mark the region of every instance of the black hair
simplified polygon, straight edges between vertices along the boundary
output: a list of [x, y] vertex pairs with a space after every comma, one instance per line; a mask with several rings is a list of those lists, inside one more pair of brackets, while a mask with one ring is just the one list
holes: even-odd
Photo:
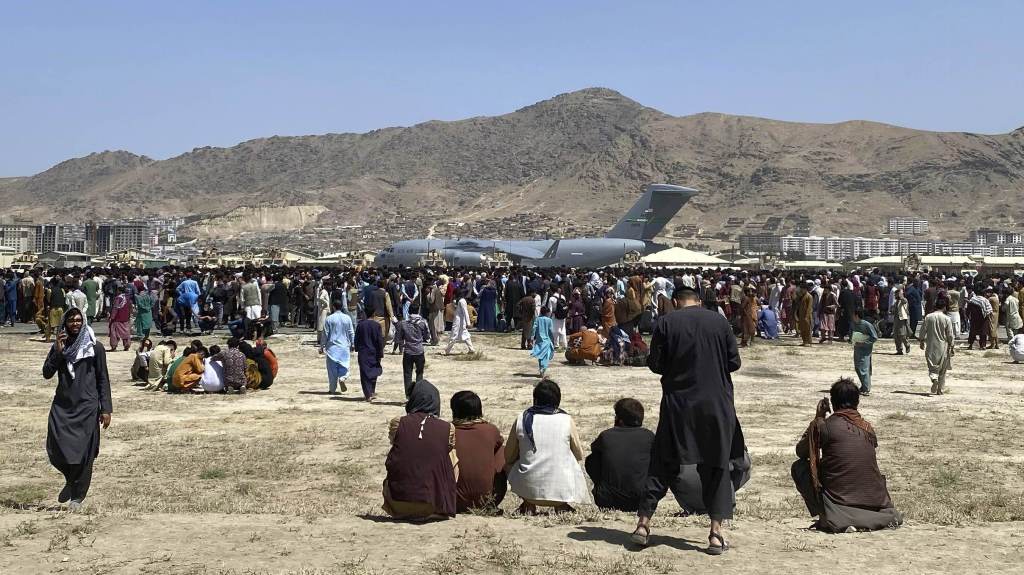
[[549, 308], [546, 306], [542, 306], [540, 312], [542, 316], [547, 316], [550, 312]]
[[549, 379], [545, 378], [540, 381], [535, 387], [533, 391], [533, 400], [534, 406], [545, 407], [558, 408], [560, 404], [561, 394], [558, 384]]
[[676, 288], [673, 294], [673, 299], [680, 301], [700, 301], [700, 294], [693, 289], [686, 286], [682, 286]]
[[166, 345], [176, 350], [177, 348], [177, 344], [175, 340], [172, 339], [162, 342]]
[[450, 405], [453, 419], [460, 420], [468, 420], [482, 417], [482, 406], [481, 401], [478, 395], [471, 391], [459, 391], [453, 395], [450, 401]]
[[219, 353], [221, 351], [219, 346], [215, 344], [210, 346], [209, 351], [209, 355], [215, 355]]
[[239, 338], [235, 337], [232, 337], [227, 340], [227, 344], [229, 348], [233, 349], [238, 348], [240, 342]]
[[624, 398], [619, 400], [614, 404], [614, 408], [616, 425], [621, 425], [625, 427], [639, 427], [643, 424], [644, 414], [644, 410], [643, 406], [638, 400], [631, 398]]
[[830, 395], [833, 410], [844, 409], [857, 409], [860, 397], [860, 390], [850, 377], [843, 377], [838, 380], [831, 386]]
[[338, 299], [334, 299], [331, 303], [331, 306], [334, 311], [342, 310], [344, 305], [342, 300]]

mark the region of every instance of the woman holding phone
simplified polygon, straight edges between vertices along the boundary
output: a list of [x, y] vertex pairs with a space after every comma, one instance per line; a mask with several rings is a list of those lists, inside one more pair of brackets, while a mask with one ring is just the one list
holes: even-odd
[[60, 504], [70, 501], [69, 509], [75, 511], [80, 508], [90, 486], [94, 460], [99, 454], [100, 426], [107, 428], [111, 422], [112, 402], [104, 347], [97, 344], [94, 332], [85, 322], [81, 311], [72, 307], [63, 315], [56, 340], [43, 363], [43, 377], [50, 380], [56, 373], [58, 381], [49, 416], [46, 448], [51, 464], [65, 476], [66, 482], [58, 497]]

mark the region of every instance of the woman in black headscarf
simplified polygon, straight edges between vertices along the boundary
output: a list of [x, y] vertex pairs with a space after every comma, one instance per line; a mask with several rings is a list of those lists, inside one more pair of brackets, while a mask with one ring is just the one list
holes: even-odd
[[50, 412], [46, 447], [51, 464], [65, 475], [66, 483], [57, 500], [62, 503], [70, 501], [70, 509], [77, 510], [86, 496], [91, 482], [94, 459], [99, 455], [100, 427], [107, 428], [111, 422], [112, 404], [104, 347], [97, 344], [94, 332], [85, 322], [81, 311], [72, 307], [63, 316], [59, 333], [43, 364], [43, 377], [50, 380], [56, 373], [58, 382]]
[[443, 519], [456, 516], [456, 474], [455, 427], [440, 418], [440, 396], [438, 390], [427, 380], [419, 380], [414, 386], [406, 405], [407, 415], [392, 419], [389, 425], [389, 437], [392, 446], [386, 460], [387, 475], [383, 485], [384, 509], [392, 517], [411, 520]]

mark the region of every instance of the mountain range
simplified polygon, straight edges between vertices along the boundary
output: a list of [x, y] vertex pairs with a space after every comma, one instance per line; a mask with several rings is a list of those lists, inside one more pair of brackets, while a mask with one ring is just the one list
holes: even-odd
[[45, 222], [184, 214], [218, 216], [240, 206], [319, 206], [312, 212], [320, 223], [359, 224], [377, 216], [427, 212], [449, 220], [472, 221], [527, 212], [610, 226], [631, 205], [646, 182], [665, 182], [695, 187], [703, 192], [682, 210], [672, 225], [693, 224], [712, 234], [737, 225], [740, 220], [761, 222], [770, 217], [808, 217], [814, 234], [878, 235], [889, 216], [919, 216], [930, 220], [933, 233], [954, 239], [979, 226], [1012, 228], [1024, 222], [1024, 128], [998, 135], [923, 131], [864, 121], [829, 124], [797, 123], [715, 113], [675, 117], [644, 106], [610, 89], [591, 88], [557, 96], [504, 115], [381, 129], [370, 132], [253, 139], [228, 148], [203, 147], [162, 161], [124, 151], [108, 151], [68, 160], [32, 177], [0, 179], [0, 211]]

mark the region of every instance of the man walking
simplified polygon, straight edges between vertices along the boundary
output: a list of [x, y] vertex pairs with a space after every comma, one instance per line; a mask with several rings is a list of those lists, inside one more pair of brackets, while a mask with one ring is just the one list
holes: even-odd
[[343, 310], [344, 304], [339, 300], [334, 300], [332, 304], [332, 312], [325, 321], [323, 342], [319, 349], [320, 354], [326, 354], [326, 364], [330, 394], [336, 393], [336, 388], [340, 386], [342, 393], [347, 390], [346, 381], [348, 376], [350, 363], [350, 353], [354, 345], [355, 334], [351, 319]]
[[851, 331], [851, 340], [854, 344], [854, 367], [861, 384], [860, 389], [861, 395], [866, 396], [870, 395], [871, 387], [872, 359], [873, 345], [878, 338], [874, 325], [863, 318], [863, 312], [859, 309], [855, 309], [852, 314]]
[[[425, 360], [424, 343], [430, 337], [429, 328], [426, 321], [417, 313], [410, 313], [408, 317], [397, 324], [395, 336], [395, 342], [403, 350], [403, 377], [405, 392], [407, 398], [411, 395], [414, 383], [423, 379]], [[416, 374], [415, 380], [412, 376], [414, 366]]]
[[931, 381], [931, 393], [935, 395], [943, 395], [947, 390], [945, 383], [946, 372], [951, 367], [951, 359], [954, 353], [954, 347], [955, 333], [953, 324], [947, 314], [948, 302], [943, 299], [938, 299], [935, 304], [934, 311], [925, 317], [922, 328], [920, 348], [925, 351], [929, 377]]

